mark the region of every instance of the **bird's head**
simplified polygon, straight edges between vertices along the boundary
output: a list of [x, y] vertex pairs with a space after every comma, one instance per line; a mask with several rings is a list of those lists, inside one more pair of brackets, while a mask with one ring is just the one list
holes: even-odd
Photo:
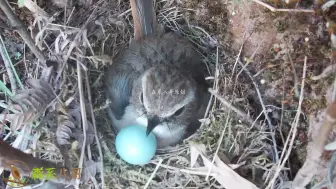
[[133, 101], [137, 106], [142, 108], [146, 115], [148, 120], [147, 131], [147, 135], [158, 125], [163, 122], [176, 121], [180, 120], [181, 121], [188, 119], [191, 115], [190, 114], [191, 110], [196, 99], [196, 85], [194, 81], [187, 72], [183, 72], [172, 66], [162, 65], [158, 65], [147, 70], [141, 77], [141, 81], [137, 82], [138, 85], [132, 94]]

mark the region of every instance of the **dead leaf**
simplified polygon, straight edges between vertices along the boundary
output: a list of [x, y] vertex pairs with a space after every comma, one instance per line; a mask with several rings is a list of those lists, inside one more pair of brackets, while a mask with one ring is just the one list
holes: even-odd
[[36, 79], [30, 79], [26, 82], [31, 88], [29, 89], [21, 90], [11, 99], [13, 103], [10, 107], [15, 107], [16, 110], [18, 110], [18, 113], [12, 114], [0, 114], [0, 118], [2, 121], [5, 117], [7, 121], [11, 122], [11, 129], [14, 131], [18, 130], [23, 125], [31, 123], [37, 119], [43, 114], [46, 109], [53, 101], [57, 97], [54, 93], [53, 88], [46, 82], [42, 80]]
[[[78, 149], [79, 147], [80, 149], [83, 144], [84, 136], [82, 129], [78, 128], [76, 128], [76, 125], [79, 125], [78, 121], [72, 118], [76, 117], [78, 116], [72, 116], [70, 114], [66, 115], [58, 115], [58, 125], [56, 133], [56, 139], [58, 144], [60, 145], [64, 145], [71, 144], [70, 140], [72, 138], [78, 141]], [[92, 124], [89, 120], [88, 123], [88, 127], [86, 131], [86, 145], [90, 145], [94, 142], [95, 136], [95, 134], [94, 129]], [[69, 111], [67, 112], [62, 112], [65, 113], [69, 113]], [[79, 113], [77, 111], [73, 111], [75, 112]]]
[[75, 122], [79, 124], [77, 125], [81, 125], [82, 120], [81, 113], [80, 105], [78, 104], [74, 104], [76, 105], [71, 105], [73, 106], [69, 107], [68, 112], [69, 115], [71, 115]]
[[34, 2], [31, 0], [25, 0], [24, 2], [24, 6], [28, 9], [33, 13], [36, 15], [41, 15], [47, 17], [49, 17], [47, 13]]
[[190, 149], [193, 149], [193, 153], [194, 155], [199, 154], [201, 157], [205, 166], [206, 167], [203, 167], [197, 168], [198, 171], [202, 171], [208, 174], [208, 170], [211, 168], [210, 176], [211, 174], [224, 188], [229, 189], [235, 189], [239, 188], [250, 189], [258, 189], [258, 187], [249, 181], [245, 179], [238, 174], [223, 162], [221, 161], [217, 155], [215, 155], [215, 161], [213, 165], [211, 161], [205, 157], [204, 152], [200, 152], [203, 147], [199, 147], [203, 145], [191, 145]]
[[73, 137], [73, 133], [72, 129], [75, 129], [75, 124], [69, 120], [63, 120], [58, 126], [56, 133], [56, 140], [58, 144], [62, 146], [65, 145], [70, 144], [70, 138]]
[[[91, 122], [89, 121], [87, 121], [88, 124], [87, 125], [88, 127], [86, 131], [86, 145], [90, 145], [94, 142], [95, 136], [95, 134], [93, 126]], [[74, 136], [79, 143], [79, 149], [82, 146], [84, 138], [84, 134], [82, 130], [80, 129], [75, 129], [74, 134]]]
[[206, 149], [204, 144], [194, 144], [190, 146], [190, 156], [191, 160], [190, 162], [191, 168], [195, 166], [193, 165], [195, 165], [200, 154], [200, 152], [203, 153], [205, 153]]

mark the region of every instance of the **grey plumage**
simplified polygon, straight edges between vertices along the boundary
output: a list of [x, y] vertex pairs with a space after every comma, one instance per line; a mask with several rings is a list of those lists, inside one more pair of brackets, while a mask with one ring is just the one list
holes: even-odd
[[[199, 119], [203, 118], [206, 107], [210, 96], [207, 91], [208, 85], [205, 80], [206, 68], [200, 57], [189, 42], [181, 36], [177, 35], [173, 32], [157, 32], [152, 35], [142, 36], [140, 40], [133, 39], [127, 49], [123, 51], [115, 58], [114, 62], [108, 69], [106, 73], [106, 92], [107, 98], [111, 100], [111, 104], [108, 108], [108, 114], [113, 123], [113, 127], [118, 131], [124, 127], [133, 124], [140, 124], [147, 127], [148, 132], [152, 131], [157, 138], [159, 148], [177, 144], [183, 139], [191, 135], [199, 128], [200, 124]], [[136, 0], [136, 3], [141, 3], [141, 0]]]

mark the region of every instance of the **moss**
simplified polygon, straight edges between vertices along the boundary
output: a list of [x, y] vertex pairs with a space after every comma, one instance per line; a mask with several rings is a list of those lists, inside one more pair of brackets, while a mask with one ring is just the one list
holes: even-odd
[[288, 25], [287, 21], [285, 20], [279, 20], [275, 21], [274, 25], [277, 29], [278, 34], [279, 33], [282, 33], [286, 31], [286, 28], [287, 30], [289, 26]]

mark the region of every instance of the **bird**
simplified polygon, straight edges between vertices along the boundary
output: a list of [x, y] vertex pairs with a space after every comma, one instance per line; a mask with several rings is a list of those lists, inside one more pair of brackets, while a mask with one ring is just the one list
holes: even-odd
[[204, 118], [210, 97], [208, 90], [210, 84], [206, 81], [207, 73], [207, 68], [200, 55], [190, 41], [184, 37], [181, 33], [173, 31], [166, 31], [163, 26], [157, 23], [156, 17], [152, 0], [130, 0], [134, 27], [134, 36], [130, 41], [127, 47], [116, 55], [111, 65], [109, 65], [105, 74], [105, 89], [106, 97], [110, 102], [107, 108], [107, 114], [112, 123], [112, 127], [117, 133], [124, 128], [133, 124], [137, 124], [146, 127], [147, 137], [150, 133], [154, 134], [157, 140], [157, 148], [162, 149], [174, 146], [193, 134], [199, 129], [201, 124], [200, 119]]

